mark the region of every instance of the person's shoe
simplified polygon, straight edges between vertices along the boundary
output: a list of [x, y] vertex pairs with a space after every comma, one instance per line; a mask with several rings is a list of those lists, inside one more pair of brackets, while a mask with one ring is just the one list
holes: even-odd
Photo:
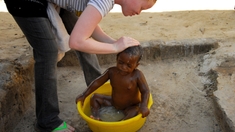
[[[63, 123], [52, 131], [53, 132], [75, 132], [75, 128], [74, 128], [66, 123], [67, 122], [63, 122]], [[37, 127], [37, 123], [34, 123], [34, 130], [37, 132], [44, 132], [42, 131]]]
[[66, 124], [68, 123], [64, 122], [63, 123], [52, 131], [53, 132], [73, 132], [76, 130], [71, 126]]

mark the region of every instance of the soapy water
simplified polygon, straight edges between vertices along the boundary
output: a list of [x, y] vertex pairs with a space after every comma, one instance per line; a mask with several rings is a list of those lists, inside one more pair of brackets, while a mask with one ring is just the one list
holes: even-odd
[[109, 106], [105, 107], [101, 107], [99, 110], [100, 115], [100, 119], [103, 121], [112, 122], [119, 121], [124, 117], [124, 113], [122, 111], [115, 109], [116, 108], [112, 106]]

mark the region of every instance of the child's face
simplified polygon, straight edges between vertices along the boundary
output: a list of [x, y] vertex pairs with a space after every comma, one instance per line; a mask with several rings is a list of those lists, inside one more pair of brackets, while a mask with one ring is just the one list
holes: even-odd
[[121, 52], [117, 58], [117, 68], [121, 71], [125, 73], [129, 73], [133, 72], [138, 65], [139, 64], [138, 61], [138, 57], [136, 56], [131, 56], [128, 54], [123, 52], [122, 54]]
[[124, 16], [128, 16], [139, 15], [143, 9], [144, 10], [145, 10], [150, 8], [156, 3], [152, 0], [125, 0], [123, 4], [121, 5], [122, 9], [122, 14], [123, 12]]

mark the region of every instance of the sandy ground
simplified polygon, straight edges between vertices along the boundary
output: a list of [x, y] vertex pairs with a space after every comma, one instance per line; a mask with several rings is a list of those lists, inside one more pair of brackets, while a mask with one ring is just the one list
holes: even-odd
[[[192, 58], [186, 58], [141, 62], [139, 68], [145, 75], [153, 96], [154, 103], [151, 109], [151, 114], [149, 115], [145, 124], [139, 132], [219, 132], [221, 131], [215, 118], [210, 98], [206, 96], [206, 92], [203, 89], [203, 78], [199, 76], [200, 55], [197, 55]], [[235, 41], [234, 35], [235, 33], [235, 12], [232, 5], [230, 10], [211, 10], [189, 11], [142, 13], [141, 15], [132, 17], [124, 17], [119, 13], [110, 13], [102, 20], [101, 25], [106, 32], [116, 39], [122, 36], [131, 36], [142, 42], [153, 40], [162, 40], [166, 41], [187, 39], [202, 38], [231, 39]], [[78, 132], [88, 132], [90, 131], [84, 120], [78, 114], [74, 100], [76, 96], [86, 88], [84, 81], [83, 74], [79, 67], [58, 67], [58, 90], [61, 112], [60, 117], [76, 128]], [[25, 48], [30, 48], [24, 36], [8, 12], [0, 12], [0, 47], [1, 59], [9, 59], [13, 57], [17, 58], [18, 54], [23, 52]], [[33, 103], [23, 119], [15, 128], [13, 132], [34, 132], [33, 125], [35, 119], [34, 108], [34, 98], [32, 98]], [[101, 66], [103, 70], [114, 64]]]

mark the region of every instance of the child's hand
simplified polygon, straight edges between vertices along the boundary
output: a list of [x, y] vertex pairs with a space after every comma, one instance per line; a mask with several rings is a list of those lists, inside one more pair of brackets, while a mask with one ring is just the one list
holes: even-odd
[[80, 100], [82, 105], [83, 105], [85, 98], [86, 97], [82, 94], [77, 96], [75, 101], [76, 103], [77, 104]]
[[149, 115], [150, 111], [149, 111], [148, 107], [140, 107], [140, 113], [142, 114], [142, 118], [147, 117]]

